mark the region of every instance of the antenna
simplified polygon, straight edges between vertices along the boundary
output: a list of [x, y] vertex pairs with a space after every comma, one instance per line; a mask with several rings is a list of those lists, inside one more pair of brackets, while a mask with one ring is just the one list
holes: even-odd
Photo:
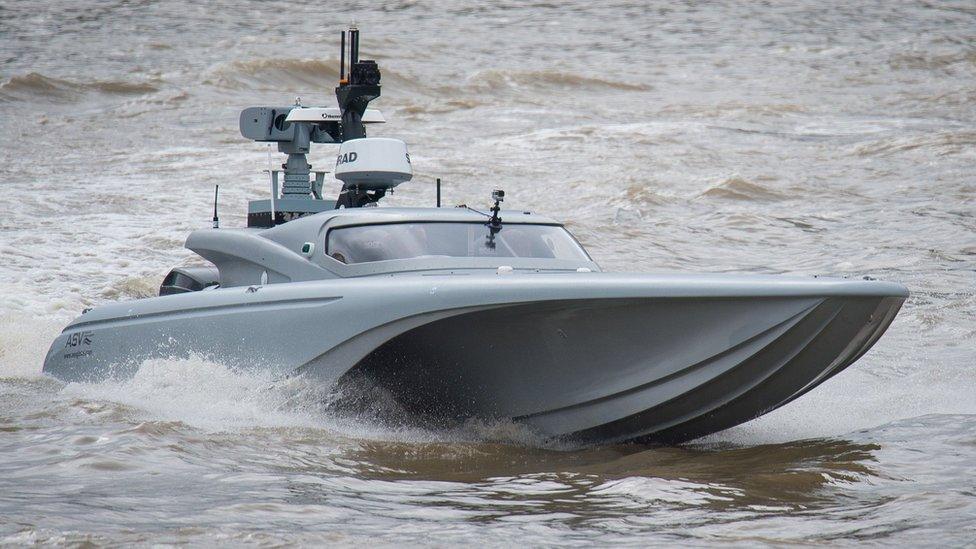
[[276, 200], [278, 191], [277, 178], [277, 173], [272, 167], [271, 144], [269, 143], [267, 148], [268, 154], [268, 170], [270, 178], [271, 189], [270, 208], [270, 227], [274, 227], [276, 223]]
[[345, 79], [345, 61], [346, 39], [346, 31], [341, 31], [340, 63], [340, 77], [339, 79], [341, 84]]
[[213, 223], [212, 227], [215, 229], [219, 229], [219, 222], [217, 206], [218, 204], [218, 197], [219, 185], [215, 185], [214, 198], [213, 219]]
[[359, 60], [359, 31], [357, 27], [354, 26], [349, 29], [350, 35], [350, 45], [351, 49], [350, 54], [350, 62], [351, 66], [356, 64]]

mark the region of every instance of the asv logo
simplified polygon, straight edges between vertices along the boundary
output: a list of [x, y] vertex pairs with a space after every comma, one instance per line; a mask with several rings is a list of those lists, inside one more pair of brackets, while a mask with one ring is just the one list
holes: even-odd
[[89, 331], [88, 331], [71, 334], [66, 341], [65, 348], [72, 348], [84, 345], [85, 346], [89, 346], [92, 344], [93, 332]]
[[341, 154], [337, 157], [337, 161], [336, 165], [355, 162], [359, 155], [355, 152], [346, 152], [348, 153]]

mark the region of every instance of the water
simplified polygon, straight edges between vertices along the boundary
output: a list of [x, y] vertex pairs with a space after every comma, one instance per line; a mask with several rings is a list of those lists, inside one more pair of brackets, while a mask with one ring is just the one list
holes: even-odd
[[[260, 2], [103, 2], [0, 2], [0, 543], [52, 542], [249, 544], [318, 543], [557, 545], [853, 542], [962, 545], [976, 537], [976, 345], [976, 169], [976, 10], [969, 2], [788, 4], [488, 3], [478, 7], [426, 1], [367, 4]], [[385, 88], [378, 103], [390, 122], [374, 134], [407, 139], [417, 176], [386, 202], [409, 206], [433, 203], [433, 177], [443, 177], [447, 203], [485, 204], [491, 188], [505, 188], [509, 203], [565, 220], [605, 269], [864, 275], [905, 283], [913, 294], [885, 337], [856, 365], [791, 405], [743, 426], [676, 448], [619, 446], [579, 450], [547, 447], [514, 425], [469, 425], [452, 432], [397, 428], [330, 412], [328, 391], [296, 381], [285, 386], [197, 360], [151, 362], [132, 381], [66, 385], [39, 375], [50, 339], [85, 306], [151, 295], [169, 266], [194, 261], [180, 245], [188, 230], [208, 226], [213, 184], [221, 184], [223, 224], [243, 225], [246, 199], [265, 195], [265, 149], [238, 136], [237, 111], [252, 104], [328, 103], [337, 75], [336, 34], [354, 19], [364, 30], [363, 53], [382, 64]], [[326, 145], [312, 152], [311, 163], [327, 167], [332, 151]]]

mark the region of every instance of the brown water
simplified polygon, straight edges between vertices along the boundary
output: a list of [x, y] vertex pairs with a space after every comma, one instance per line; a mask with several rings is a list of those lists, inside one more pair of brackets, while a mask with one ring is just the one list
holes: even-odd
[[[873, 542], [963, 546], [976, 538], [976, 235], [976, 9], [971, 2], [693, 4], [492, 2], [476, 7], [426, 1], [367, 4], [260, 2], [0, 2], [0, 543], [50, 542], [243, 544], [326, 543], [542, 545]], [[266, 149], [237, 135], [238, 110], [258, 104], [333, 104], [338, 31], [353, 20], [363, 28], [363, 55], [381, 61], [385, 95], [376, 103], [390, 122], [373, 134], [407, 140], [417, 175], [386, 203], [421, 206], [433, 202], [433, 177], [443, 177], [447, 203], [483, 204], [493, 187], [507, 190], [507, 204], [564, 219], [605, 269], [780, 273], [868, 276], [905, 283], [913, 295], [885, 337], [856, 365], [789, 406], [737, 428], [676, 448], [619, 446], [579, 450], [547, 447], [514, 425], [469, 425], [451, 433], [394, 427], [331, 412], [327, 390], [295, 381], [284, 384], [199, 361], [152, 361], [132, 381], [66, 385], [40, 375], [42, 356], [59, 329], [85, 306], [151, 295], [168, 267], [193, 260], [180, 244], [188, 231], [208, 225], [213, 184], [221, 184], [223, 224], [243, 225], [246, 199], [265, 195]], [[325, 167], [334, 153], [321, 145], [310, 160]]]

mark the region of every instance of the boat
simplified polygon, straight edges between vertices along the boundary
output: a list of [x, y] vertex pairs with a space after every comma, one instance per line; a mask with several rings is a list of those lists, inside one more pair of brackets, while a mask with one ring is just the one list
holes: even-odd
[[[366, 127], [386, 119], [367, 105], [381, 94], [381, 73], [375, 61], [359, 59], [359, 29], [342, 31], [337, 107], [250, 107], [241, 112], [240, 131], [245, 138], [275, 145], [288, 157], [280, 170], [269, 168], [270, 197], [249, 202], [246, 228], [220, 227], [215, 189], [213, 227], [192, 231], [185, 245], [210, 265], [175, 268], [165, 277], [157, 297], [105, 304], [83, 313], [52, 343], [43, 371], [64, 381], [93, 381], [131, 376], [149, 359], [199, 357], [243, 371], [269, 370], [281, 378], [302, 376], [328, 387], [381, 387], [406, 413], [438, 424], [476, 420], [511, 420], [547, 439], [585, 445], [634, 441], [679, 443], [740, 424], [791, 402], [850, 366], [873, 346], [892, 322], [909, 293], [902, 285], [877, 280], [763, 275], [604, 272], [560, 222], [535, 212], [503, 208], [504, 191], [494, 191], [486, 209], [441, 206], [439, 180], [436, 205], [425, 208], [379, 207], [380, 199], [413, 177], [406, 143], [392, 138], [367, 137]], [[312, 143], [339, 145], [333, 175], [343, 183], [336, 200], [323, 198], [324, 171], [312, 171], [306, 156]]]

